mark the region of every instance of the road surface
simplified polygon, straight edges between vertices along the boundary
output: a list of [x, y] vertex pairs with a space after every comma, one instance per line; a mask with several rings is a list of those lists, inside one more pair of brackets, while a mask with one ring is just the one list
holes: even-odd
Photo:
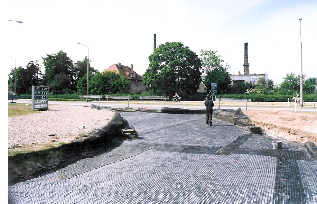
[[261, 135], [250, 134], [237, 126], [215, 119], [211, 128], [205, 124], [205, 114], [171, 114], [159, 113], [127, 112], [120, 114], [134, 126], [139, 135], [139, 139], [124, 141], [121, 145], [109, 152], [94, 157], [81, 160], [55, 172], [30, 180], [9, 186], [9, 200], [13, 203], [151, 203], [309, 203], [317, 203], [317, 160], [310, 160], [304, 147], [296, 144], [284, 141], [282, 150], [272, 149], [272, 139]]

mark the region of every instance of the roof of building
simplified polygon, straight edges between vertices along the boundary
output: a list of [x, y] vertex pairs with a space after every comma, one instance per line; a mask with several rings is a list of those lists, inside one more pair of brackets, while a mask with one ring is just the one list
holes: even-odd
[[104, 72], [108, 72], [111, 71], [121, 75], [122, 76], [129, 80], [137, 80], [142, 81], [143, 79], [143, 77], [135, 72], [133, 69], [133, 65], [130, 66], [132, 67], [125, 66], [120, 63], [116, 64], [114, 64], [109, 67], [108, 68], [104, 70]]

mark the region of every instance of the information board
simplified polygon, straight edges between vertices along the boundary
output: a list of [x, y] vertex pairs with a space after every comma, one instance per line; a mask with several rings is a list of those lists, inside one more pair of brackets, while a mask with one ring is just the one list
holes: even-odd
[[47, 86], [32, 86], [32, 110], [48, 110], [48, 97], [49, 87]]
[[217, 83], [211, 83], [211, 92], [213, 96], [216, 96], [217, 94]]

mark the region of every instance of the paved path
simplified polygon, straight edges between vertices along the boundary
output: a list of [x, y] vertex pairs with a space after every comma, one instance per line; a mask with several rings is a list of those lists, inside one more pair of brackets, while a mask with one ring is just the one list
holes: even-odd
[[238, 127], [218, 120], [214, 120], [214, 126], [210, 127], [204, 124], [204, 115], [173, 114], [153, 113], [130, 112], [120, 114], [125, 118], [136, 128], [141, 139], [125, 141], [121, 145], [110, 152], [82, 160], [50, 174], [10, 186], [9, 191], [10, 199], [15, 203], [171, 203], [317, 203], [317, 160], [309, 160], [304, 148], [298, 145], [285, 142], [283, 150], [272, 150], [272, 139], [263, 136], [251, 134]]

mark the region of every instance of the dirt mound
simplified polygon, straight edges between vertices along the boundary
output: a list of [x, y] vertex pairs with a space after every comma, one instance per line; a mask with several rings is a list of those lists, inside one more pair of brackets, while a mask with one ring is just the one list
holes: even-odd
[[253, 124], [259, 126], [264, 129], [267, 134], [273, 137], [281, 137], [288, 140], [293, 141], [301, 142], [303, 143], [309, 141], [313, 142], [317, 145], [317, 113], [307, 112], [297, 112], [274, 110], [275, 111], [261, 110], [246, 110], [248, 111], [243, 110], [243, 113], [247, 115]]

